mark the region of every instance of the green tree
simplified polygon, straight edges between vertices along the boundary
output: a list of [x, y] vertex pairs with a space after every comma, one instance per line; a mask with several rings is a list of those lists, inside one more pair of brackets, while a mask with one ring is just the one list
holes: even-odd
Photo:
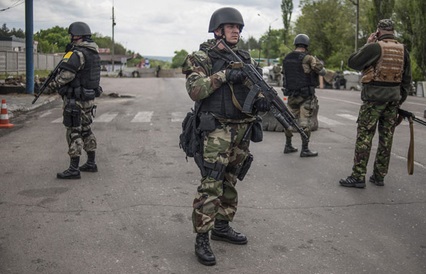
[[426, 1], [422, 0], [397, 0], [395, 5], [397, 13], [396, 12], [397, 28], [397, 33], [401, 33], [402, 42], [407, 45], [411, 53], [411, 57], [413, 74], [413, 79], [418, 80], [426, 80], [426, 34], [423, 27], [426, 25], [426, 20], [424, 16], [426, 9]]
[[282, 0], [281, 6], [283, 25], [284, 25], [283, 34], [283, 40], [284, 44], [288, 45], [289, 42], [288, 39], [290, 28], [292, 14], [294, 6], [293, 5], [293, 1], [291, 0]]
[[183, 50], [178, 51], [174, 51], [175, 55], [172, 59], [172, 63], [171, 68], [177, 68], [182, 67], [184, 60], [188, 54], [188, 52], [182, 49]]
[[334, 69], [340, 68], [341, 61], [346, 62], [349, 55], [353, 52], [354, 46], [354, 30], [353, 25], [355, 21], [355, 15], [352, 10], [353, 6], [350, 2], [342, 0], [323, 0], [321, 1], [309, 0], [302, 1], [302, 15], [296, 20], [295, 33], [306, 33], [310, 38], [310, 51], [324, 61], [327, 68]]
[[25, 38], [25, 34], [23, 30], [22, 29], [18, 29], [18, 30], [14, 28], [11, 31], [7, 26], [5, 22], [0, 29], [0, 36], [10, 37], [13, 36], [20, 38]]
[[56, 26], [46, 30], [41, 30], [34, 34], [34, 40], [38, 42], [38, 51], [44, 53], [49, 53], [64, 52], [66, 46], [69, 42], [68, 29], [62, 27]]

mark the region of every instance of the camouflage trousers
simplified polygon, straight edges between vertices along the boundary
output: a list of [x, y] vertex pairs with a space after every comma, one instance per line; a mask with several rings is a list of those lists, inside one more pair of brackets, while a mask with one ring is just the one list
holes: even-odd
[[378, 178], [384, 178], [388, 171], [394, 132], [396, 126], [396, 122], [398, 106], [398, 102], [379, 103], [375, 102], [364, 102], [359, 111], [356, 142], [355, 146], [354, 161], [352, 172], [353, 177], [361, 180], [365, 180], [367, 166], [372, 145], [372, 140], [375, 134], [378, 127], [379, 141], [374, 164], [374, 175]]
[[[91, 151], [95, 151], [97, 147], [97, 142], [95, 136], [91, 130], [91, 126], [93, 119], [92, 110], [94, 106], [94, 99], [89, 101], [76, 101], [76, 105], [80, 108], [81, 114], [81, 121], [80, 126], [76, 127], [66, 127], [66, 137], [69, 149], [68, 148], [68, 153], [70, 157], [76, 157], [81, 156], [82, 150], [83, 149], [87, 152]], [[64, 107], [67, 102], [68, 101], [64, 100]]]
[[[309, 137], [311, 130], [311, 120], [315, 109], [318, 105], [318, 101], [317, 96], [313, 95], [308, 97], [294, 96], [289, 96], [287, 105], [290, 111], [295, 117], [298, 121], [299, 125]], [[288, 138], [293, 136], [291, 130], [285, 130], [285, 134]]]
[[193, 203], [193, 210], [192, 217], [194, 232], [198, 233], [202, 233], [210, 231], [214, 224], [216, 218], [222, 220], [232, 221], [237, 210], [238, 200], [238, 194], [236, 189], [237, 177], [241, 166], [249, 155], [249, 148], [250, 140], [242, 141], [249, 124], [243, 123], [241, 124], [222, 124], [221, 127], [207, 134], [204, 138], [203, 158], [205, 162], [212, 164], [218, 163], [225, 166], [224, 180], [217, 180], [209, 176], [202, 177], [200, 186], [197, 189], [197, 193]]

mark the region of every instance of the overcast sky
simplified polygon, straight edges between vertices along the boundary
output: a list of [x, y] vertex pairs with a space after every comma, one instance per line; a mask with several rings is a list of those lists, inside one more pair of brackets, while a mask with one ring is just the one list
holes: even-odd
[[[245, 23], [242, 36], [247, 38], [251, 35], [257, 39], [266, 32], [270, 24], [273, 29], [283, 28], [281, 16], [281, 0], [158, 0], [34, 0], [33, 4], [34, 32], [47, 29], [55, 26], [66, 27], [74, 21], [84, 21], [90, 26], [91, 30], [105, 36], [112, 37], [112, 9], [114, 5], [115, 21], [114, 36], [115, 42], [119, 43], [128, 49], [149, 56], [174, 56], [174, 52], [184, 49], [189, 52], [198, 50], [199, 44], [213, 36], [207, 32], [211, 15], [216, 9], [227, 6], [236, 8], [242, 13]], [[6, 24], [9, 29], [15, 28], [25, 30], [25, 0], [0, 0], [0, 25]], [[293, 19], [299, 12], [299, 0], [294, 0]]]

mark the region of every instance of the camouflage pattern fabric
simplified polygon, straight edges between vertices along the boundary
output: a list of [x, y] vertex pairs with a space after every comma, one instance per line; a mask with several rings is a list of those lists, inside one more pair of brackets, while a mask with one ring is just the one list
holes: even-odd
[[[95, 151], [97, 147], [97, 142], [95, 137], [91, 129], [91, 125], [93, 121], [92, 110], [94, 106], [94, 99], [89, 101], [76, 101], [77, 106], [81, 109], [81, 126], [77, 127], [66, 127], [66, 135], [67, 141], [69, 148], [68, 153], [70, 157], [75, 157], [80, 156], [83, 148], [86, 152], [91, 151]], [[64, 107], [67, 101], [66, 97], [64, 101]]]
[[379, 29], [390, 31], [393, 31], [394, 29], [394, 24], [392, 20], [390, 19], [383, 19], [379, 21], [377, 27]]
[[358, 119], [357, 135], [355, 147], [354, 164], [352, 172], [352, 176], [357, 179], [361, 180], [365, 180], [366, 171], [372, 144], [372, 140], [375, 134], [377, 126], [378, 124], [379, 142], [374, 164], [374, 174], [377, 178], [382, 179], [387, 175], [390, 158], [394, 131], [396, 126], [396, 122], [398, 106], [398, 102], [379, 103], [375, 102], [364, 102], [360, 109]]
[[[288, 108], [298, 121], [299, 125], [305, 132], [309, 138], [311, 131], [311, 121], [314, 111], [318, 104], [317, 96], [313, 95], [308, 97], [296, 96], [288, 96]], [[293, 136], [291, 130], [285, 130], [285, 134], [288, 138]]]
[[238, 195], [236, 187], [238, 171], [242, 164], [249, 155], [249, 145], [250, 141], [243, 141], [244, 135], [248, 127], [248, 123], [225, 123], [215, 130], [207, 134], [204, 138], [204, 148], [203, 152], [204, 160], [209, 163], [220, 163], [226, 166], [224, 181], [218, 181], [208, 176], [202, 178], [200, 186], [198, 187], [196, 196], [193, 202], [193, 211], [192, 216], [194, 232], [199, 233], [207, 232], [213, 228], [215, 218], [222, 220], [232, 221], [237, 210], [238, 200]]

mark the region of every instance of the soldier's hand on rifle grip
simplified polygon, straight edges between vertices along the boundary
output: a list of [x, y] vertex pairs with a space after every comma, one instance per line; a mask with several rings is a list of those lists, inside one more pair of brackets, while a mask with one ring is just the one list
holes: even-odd
[[243, 82], [246, 77], [243, 71], [239, 69], [226, 69], [225, 76], [226, 74], [226, 80], [231, 83], [236, 84], [244, 83]]
[[263, 112], [268, 112], [270, 110], [271, 106], [270, 102], [265, 98], [262, 97], [255, 101], [254, 106], [258, 111]]
[[52, 81], [48, 84], [49, 89], [51, 89], [53, 91], [57, 91], [59, 89], [60, 85], [54, 80]]

